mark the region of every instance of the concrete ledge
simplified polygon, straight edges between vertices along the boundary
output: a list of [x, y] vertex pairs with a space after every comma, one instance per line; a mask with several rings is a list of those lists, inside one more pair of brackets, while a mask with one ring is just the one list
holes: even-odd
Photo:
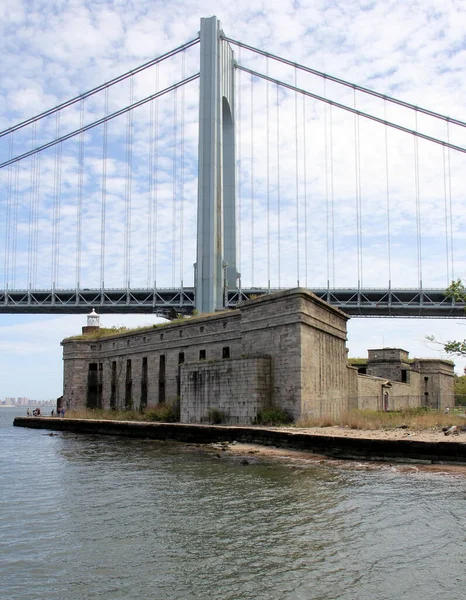
[[461, 442], [424, 442], [412, 440], [376, 440], [372, 439], [317, 435], [259, 427], [233, 426], [191, 425], [176, 423], [158, 423], [57, 418], [35, 417], [15, 417], [13, 426], [91, 434], [96, 434], [178, 441], [187, 443], [240, 442], [294, 449], [335, 458], [386, 461], [411, 462], [423, 462], [466, 463], [466, 444]]

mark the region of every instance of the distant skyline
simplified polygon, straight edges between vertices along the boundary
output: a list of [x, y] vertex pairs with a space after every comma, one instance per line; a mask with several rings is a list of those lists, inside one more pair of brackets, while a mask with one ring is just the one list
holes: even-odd
[[[160, 0], [140, 0], [136, 2], [80, 0], [2, 0], [0, 7], [0, 77], [0, 130], [71, 98], [196, 37], [201, 17], [217, 16], [228, 36], [341, 78], [457, 118], [463, 114], [466, 91], [466, 6], [453, 0], [375, 1], [320, 0], [246, 1], [206, 0], [201, 6], [192, 0], [167, 3]], [[388, 158], [390, 170], [391, 233], [392, 237], [390, 276], [400, 287], [418, 282], [420, 246], [416, 247], [416, 218], [422, 221], [422, 278], [425, 286], [446, 287], [451, 274], [466, 280], [466, 199], [464, 195], [466, 172], [463, 157], [451, 156], [453, 239], [449, 239], [442, 150], [419, 144], [421, 180], [418, 191], [413, 173], [413, 140], [389, 133]], [[330, 112], [310, 103], [308, 113], [310, 230], [308, 285], [355, 285], [354, 194], [354, 122], [334, 110], [332, 114], [334, 133], [340, 132], [341, 142], [332, 149], [335, 175], [335, 239], [327, 237], [325, 208], [318, 201], [332, 188], [323, 139], [329, 132]], [[0, 396], [26, 396], [43, 400], [61, 395], [62, 376], [61, 339], [80, 332], [86, 315], [0, 315]], [[375, 141], [361, 146], [363, 222], [364, 281], [373, 286], [386, 285], [388, 278], [384, 140], [382, 132], [361, 123], [361, 139]], [[366, 349], [390, 345], [408, 350], [411, 357], [447, 357], [424, 338], [431, 334], [444, 341], [466, 337], [466, 320], [353, 319], [348, 323], [350, 356], [366, 356]], [[266, 156], [264, 126], [266, 89], [256, 84], [254, 132], [241, 129], [243, 242], [238, 246], [244, 283], [254, 275], [259, 286], [267, 279], [265, 197], [267, 174], [263, 160], [255, 169], [256, 223], [255, 266], [250, 261], [252, 242], [248, 239], [251, 171], [248, 162], [252, 141], [258, 158]], [[158, 248], [163, 275], [170, 285], [173, 274], [183, 273], [186, 286], [192, 279], [195, 222], [197, 118], [196, 87], [186, 89], [185, 192], [185, 260], [180, 259], [176, 245], [176, 269], [169, 269], [170, 244]], [[296, 175], [288, 156], [281, 161], [283, 196], [282, 285], [296, 285], [294, 233], [304, 226], [286, 192], [298, 188], [301, 198], [305, 182], [302, 162]], [[107, 256], [110, 281], [119, 281], [124, 270], [123, 241], [123, 147], [114, 147], [108, 172], [111, 191], [108, 216], [110, 239], [118, 240]], [[76, 217], [72, 209], [75, 159], [71, 152], [65, 162], [64, 179], [69, 195], [62, 211], [63, 224], [59, 272], [60, 281], [72, 287], [76, 271], [73, 243]], [[152, 273], [145, 237], [139, 232], [148, 228], [142, 217], [133, 219], [134, 279], [144, 285]], [[172, 163], [166, 160], [160, 173], [160, 197], [167, 200], [160, 217], [160, 238], [166, 240], [176, 225], [169, 200], [173, 194]], [[281, 143], [294, 158], [295, 142], [303, 144], [302, 133], [295, 133], [294, 100], [283, 92], [279, 99], [283, 129]], [[99, 237], [98, 191], [87, 197], [83, 230], [92, 242]], [[82, 265], [83, 276], [94, 285], [99, 286], [100, 244], [91, 243]], [[99, 180], [102, 166], [101, 147], [88, 136], [89, 188]], [[416, 116], [421, 127], [466, 147], [464, 131], [432, 124], [422, 116]], [[102, 322], [108, 326], [123, 324], [131, 326], [156, 322], [154, 315], [103, 315]], [[147, 123], [136, 114], [135, 126], [142, 137], [134, 152], [142, 166], [150, 144]], [[0, 256], [5, 245], [5, 172], [0, 174]], [[35, 225], [43, 241], [51, 238], [53, 214], [49, 205]], [[38, 254], [37, 281], [44, 287], [51, 280], [49, 259]], [[49, 194], [53, 188], [53, 160], [45, 161], [40, 183]], [[167, 106], [161, 114], [161, 138], [169, 151], [170, 113]], [[248, 78], [242, 77], [242, 117], [249, 121]], [[135, 208], [146, 203], [147, 186], [139, 185], [132, 201]], [[408, 119], [407, 126], [414, 127], [413, 117], [388, 107], [388, 116]], [[242, 52], [242, 59], [265, 70], [268, 65]], [[63, 118], [62, 128], [79, 120], [79, 110]], [[195, 68], [196, 50], [186, 58], [186, 73]], [[124, 125], [115, 125], [114, 139], [124, 139]], [[145, 92], [148, 83], [143, 77], [135, 86], [137, 92]], [[462, 375], [466, 359], [452, 357]], [[17, 239], [31, 235], [24, 221]], [[335, 263], [326, 250], [336, 241]], [[416, 213], [416, 192], [422, 201], [422, 214]], [[358, 96], [358, 107], [376, 106]], [[91, 115], [100, 109], [97, 104], [86, 107]], [[17, 260], [27, 263], [25, 247]], [[278, 249], [272, 238], [272, 259]], [[272, 261], [272, 275], [276, 274], [276, 262]], [[332, 92], [332, 85], [327, 82], [325, 91]], [[26, 285], [25, 269], [20, 280]]]

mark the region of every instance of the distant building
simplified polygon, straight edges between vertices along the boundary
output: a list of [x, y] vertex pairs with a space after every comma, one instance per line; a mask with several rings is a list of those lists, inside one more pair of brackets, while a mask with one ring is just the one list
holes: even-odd
[[346, 332], [347, 315], [304, 289], [294, 289], [249, 300], [234, 310], [178, 321], [114, 335], [102, 335], [93, 312], [83, 335], [63, 340], [64, 390], [61, 405], [67, 408], [143, 409], [159, 403], [167, 403], [179, 409], [182, 423], [199, 423], [207, 421], [213, 409], [225, 414], [225, 422], [243, 424], [254, 422], [258, 412], [270, 406], [275, 406], [287, 411], [293, 418], [330, 416], [337, 417], [349, 409], [362, 408], [389, 410], [427, 405], [442, 408], [453, 403], [453, 362], [438, 360], [410, 360], [405, 350], [389, 348], [369, 351], [368, 359], [354, 366], [347, 361]]

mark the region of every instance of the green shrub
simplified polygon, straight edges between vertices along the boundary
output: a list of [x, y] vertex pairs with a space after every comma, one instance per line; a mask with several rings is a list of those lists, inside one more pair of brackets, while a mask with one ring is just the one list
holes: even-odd
[[226, 417], [225, 413], [217, 408], [213, 408], [208, 411], [208, 417], [209, 423], [216, 425], [220, 424], [224, 422], [225, 422]]
[[286, 411], [280, 408], [276, 407], [270, 407], [258, 412], [256, 419], [256, 423], [260, 425], [283, 425], [290, 424], [293, 420], [290, 414]]
[[144, 411], [143, 416], [143, 420], [147, 421], [158, 422], [179, 422], [179, 415], [175, 409], [169, 405], [162, 403], [149, 408]]

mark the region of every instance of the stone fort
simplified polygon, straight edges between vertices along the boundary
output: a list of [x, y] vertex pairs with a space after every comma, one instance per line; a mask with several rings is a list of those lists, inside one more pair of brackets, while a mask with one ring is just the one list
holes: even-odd
[[306, 290], [299, 288], [253, 298], [233, 310], [180, 320], [112, 335], [99, 331], [98, 315], [91, 313], [81, 335], [63, 340], [64, 388], [62, 403], [65, 408], [144, 409], [164, 402], [179, 410], [181, 423], [207, 423], [213, 410], [220, 411], [226, 424], [252, 424], [259, 412], [271, 406], [286, 410], [292, 418], [338, 416], [351, 409], [396, 410], [409, 407], [427, 406], [441, 409], [454, 403], [454, 363], [444, 360], [410, 359], [407, 351], [397, 348], [369, 349], [367, 360], [348, 361], [346, 345], [348, 316]]

